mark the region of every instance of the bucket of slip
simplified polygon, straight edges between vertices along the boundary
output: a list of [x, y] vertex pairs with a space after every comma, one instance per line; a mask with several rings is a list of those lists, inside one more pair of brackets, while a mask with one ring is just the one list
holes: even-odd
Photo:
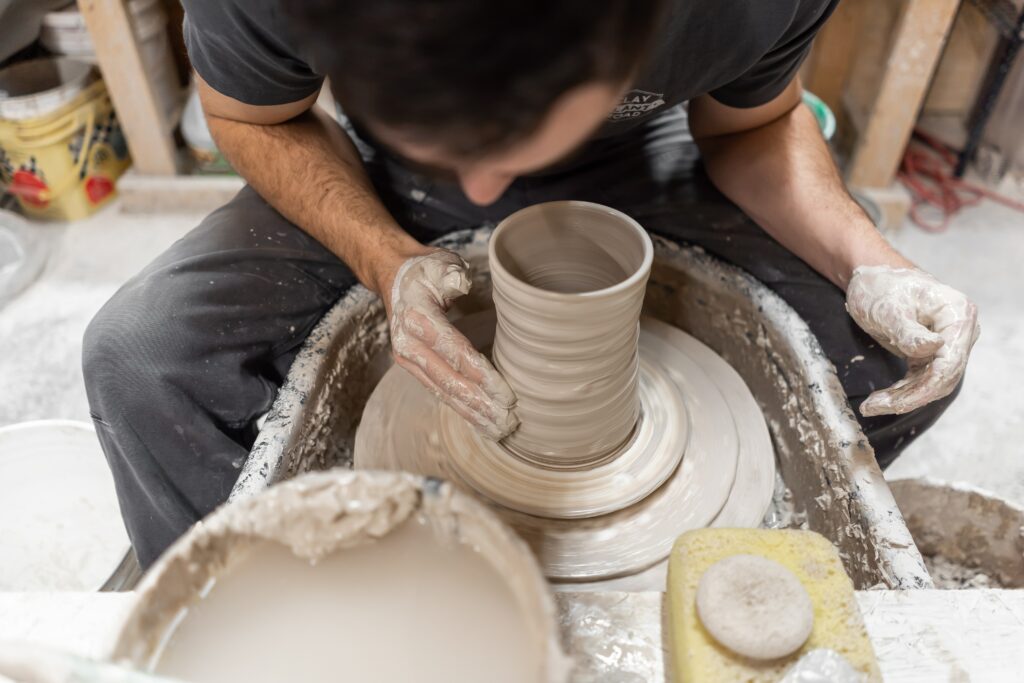
[[510, 451], [538, 465], [555, 468], [588, 466], [610, 456], [628, 441], [639, 418], [638, 359], [639, 318], [654, 256], [651, 239], [638, 223], [621, 212], [601, 205], [578, 201], [561, 201], [535, 205], [514, 213], [499, 224], [488, 246], [497, 322], [493, 352], [494, 363], [516, 393], [520, 428], [502, 442]]
[[131, 546], [119, 510], [114, 483], [92, 424], [69, 420], [37, 420], [0, 427], [0, 591], [43, 592], [73, 591], [77, 592], [121, 590], [125, 588], [124, 574], [118, 572], [118, 564]]
[[126, 143], [104, 83], [90, 64], [67, 58], [48, 58], [19, 63], [0, 71], [0, 186], [14, 195], [27, 216], [45, 220], [77, 220], [90, 214], [115, 197], [115, 182], [130, 163]]
[[[121, 624], [107, 659], [118, 664], [184, 680], [227, 680], [216, 672], [231, 669], [231, 680], [284, 680], [266, 672], [293, 670], [295, 680], [364, 680], [357, 671], [370, 652], [386, 651], [401, 659], [438, 634], [402, 631], [393, 621], [432, 619], [438, 629], [494, 627], [477, 635], [495, 638], [500, 653], [502, 624], [525, 636], [515, 641], [531, 672], [525, 679], [539, 683], [564, 683], [571, 665], [560, 644], [555, 604], [538, 564], [525, 543], [489, 509], [442, 480], [399, 472], [335, 470], [306, 473], [250, 497], [234, 500], [214, 511], [173, 544], [147, 573], [136, 591], [138, 599]], [[415, 597], [436, 591], [439, 596], [469, 585], [438, 574], [437, 553], [454, 553], [459, 568], [472, 559], [471, 578], [487, 572], [491, 592], [475, 595], [503, 620], [498, 624], [473, 621], [481, 609], [452, 600], [437, 614], [430, 597]], [[464, 645], [454, 638], [442, 639], [422, 659], [408, 663], [432, 682]], [[325, 625], [315, 604], [330, 606], [332, 598], [314, 576], [316, 572], [342, 590], [361, 591]], [[254, 608], [215, 612], [230, 624], [201, 620], [214, 612], [219, 590]], [[280, 565], [257, 580], [243, 578], [245, 570], [272, 560], [269, 549], [286, 554], [292, 564]], [[174, 669], [184, 661], [175, 648], [198, 642], [209, 649], [209, 658], [188, 656], [189, 677]], [[323, 662], [297, 664], [313, 643], [331, 642], [333, 649]], [[366, 574], [365, 556], [377, 549], [379, 580]], [[345, 567], [359, 567], [360, 585], [343, 582]], [[253, 641], [265, 638], [276, 646], [253, 655]], [[374, 626], [358, 621], [370, 612], [385, 620]], [[387, 600], [396, 595], [406, 596], [399, 610]], [[282, 611], [269, 607], [271, 593]], [[426, 539], [424, 543], [402, 544], [412, 538]], [[494, 680], [485, 670], [479, 680]]]

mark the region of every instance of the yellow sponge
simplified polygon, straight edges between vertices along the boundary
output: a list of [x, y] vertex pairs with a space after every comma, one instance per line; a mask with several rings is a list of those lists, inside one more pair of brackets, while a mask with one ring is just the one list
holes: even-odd
[[[881, 681], [881, 675], [856, 602], [852, 584], [844, 570], [837, 552], [827, 539], [814, 532], [793, 530], [725, 529], [702, 529], [686, 533], [676, 541], [670, 557], [668, 581], [668, 607], [672, 664], [676, 683], [696, 683], [740, 681], [752, 683], [778, 682], [790, 667], [806, 652], [820, 648], [835, 650], [871, 681]], [[775, 561], [786, 567], [800, 580], [811, 599], [814, 609], [814, 627], [803, 648], [790, 656], [766, 662], [745, 659], [720, 646], [704, 628], [697, 613], [695, 598], [699, 581], [705, 570], [716, 562], [736, 554], [758, 555]]]

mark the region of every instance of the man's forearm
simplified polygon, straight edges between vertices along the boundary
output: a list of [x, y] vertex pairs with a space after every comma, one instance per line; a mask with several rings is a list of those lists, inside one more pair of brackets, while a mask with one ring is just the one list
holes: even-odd
[[284, 216], [311, 235], [345, 262], [364, 285], [379, 294], [390, 285], [389, 279], [402, 261], [423, 251], [423, 247], [399, 227], [380, 201], [366, 174], [357, 150], [342, 129], [321, 112], [314, 109], [286, 122], [272, 125], [256, 125], [208, 115], [210, 130], [219, 148], [241, 176]]
[[755, 129], [697, 140], [710, 176], [716, 186], [778, 241], [839, 287], [845, 289], [855, 268], [864, 265], [884, 265], [896, 267], [912, 267], [911, 263], [891, 247], [848, 193], [818, 129], [816, 119], [806, 107], [799, 105], [774, 121]]

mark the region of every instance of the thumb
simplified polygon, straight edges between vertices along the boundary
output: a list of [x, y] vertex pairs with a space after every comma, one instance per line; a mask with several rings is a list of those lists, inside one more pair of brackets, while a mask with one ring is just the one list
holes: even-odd
[[439, 298], [441, 304], [445, 309], [454, 300], [469, 293], [471, 286], [468, 263], [457, 253], [444, 249], [440, 249], [424, 257], [424, 271], [432, 289]]
[[440, 283], [440, 291], [445, 303], [448, 304], [453, 300], [469, 293], [471, 285], [467, 267], [463, 264], [451, 264], [446, 267]]

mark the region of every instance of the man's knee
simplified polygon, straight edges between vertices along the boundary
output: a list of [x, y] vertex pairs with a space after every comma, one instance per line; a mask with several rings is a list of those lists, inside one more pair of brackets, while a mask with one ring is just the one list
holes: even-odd
[[84, 334], [82, 353], [82, 368], [87, 394], [93, 414], [98, 417], [100, 403], [111, 397], [116, 397], [121, 393], [115, 385], [120, 384], [121, 370], [125, 363], [130, 364], [130, 358], [125, 358], [125, 354], [131, 354], [132, 350], [124, 344], [123, 326], [117, 323], [118, 316], [110, 311], [112, 301], [106, 304], [90, 322]]
[[226, 451], [222, 443], [212, 447], [186, 428], [196, 429], [198, 414], [190, 400], [189, 369], [203, 363], [194, 346], [182, 342], [181, 332], [169, 310], [155, 300], [153, 287], [163, 290], [160, 303], [174, 302], [184, 294], [158, 273], [147, 280], [140, 275], [115, 294], [91, 321], [84, 335], [82, 363], [89, 405], [98, 436], [114, 479], [123, 516], [140, 561], [145, 566], [204, 513], [226, 498], [238, 469], [221, 461], [237, 456], [216, 457]]
[[158, 349], [167, 347], [161, 336], [169, 321], [159, 321], [159, 309], [132, 290], [130, 282], [112, 297], [90, 322], [83, 337], [82, 368], [91, 411], [98, 419], [109, 420], [136, 407], [151, 405], [153, 388], [157, 385], [157, 368], [153, 361]]

